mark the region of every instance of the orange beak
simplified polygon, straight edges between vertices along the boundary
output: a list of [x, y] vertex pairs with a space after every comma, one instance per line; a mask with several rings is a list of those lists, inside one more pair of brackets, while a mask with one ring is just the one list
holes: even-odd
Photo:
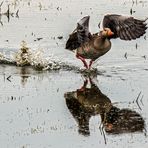
[[110, 36], [114, 35], [114, 34], [111, 30], [107, 32], [107, 35]]

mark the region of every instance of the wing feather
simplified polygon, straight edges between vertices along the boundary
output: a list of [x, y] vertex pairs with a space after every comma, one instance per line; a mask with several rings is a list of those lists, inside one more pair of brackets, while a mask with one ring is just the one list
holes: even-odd
[[89, 40], [91, 36], [90, 32], [89, 31], [89, 19], [90, 17], [88, 16], [83, 17], [77, 24], [77, 28], [76, 26], [75, 32], [74, 30], [73, 33], [69, 35], [69, 37], [66, 43], [66, 47], [64, 48], [71, 50], [73, 50], [80, 47], [81, 45], [88, 41], [89, 41]]
[[123, 40], [130, 40], [138, 38], [145, 34], [147, 27], [146, 20], [139, 20], [134, 18], [134, 17], [118, 15], [114, 14], [110, 14], [112, 15], [105, 15], [103, 21], [103, 28], [110, 28], [113, 33], [114, 31], [114, 36], [113, 34], [112, 38], [119, 38]]

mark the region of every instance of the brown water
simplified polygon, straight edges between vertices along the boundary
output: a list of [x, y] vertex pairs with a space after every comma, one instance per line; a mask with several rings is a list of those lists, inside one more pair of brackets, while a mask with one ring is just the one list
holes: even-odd
[[[148, 94], [147, 90], [148, 78], [148, 62], [147, 58], [148, 52], [148, 42], [146, 37], [142, 37], [136, 41], [126, 42], [118, 39], [112, 41], [112, 49], [104, 56], [99, 59], [94, 65], [98, 70], [97, 76], [91, 78], [96, 87], [92, 87], [88, 82], [89, 89], [86, 88], [79, 90], [83, 85], [85, 79], [84, 75], [74, 69], [70, 71], [63, 69], [56, 71], [42, 71], [38, 72], [31, 67], [19, 67], [1, 64], [0, 67], [0, 81], [1, 85], [0, 90], [0, 143], [2, 148], [57, 148], [61, 147], [66, 148], [88, 148], [92, 147], [119, 148], [148, 148], [147, 130], [148, 120]], [[114, 13], [130, 15], [131, 7], [133, 11], [133, 16], [140, 18], [146, 18], [148, 13], [148, 1], [142, 1], [138, 0], [134, 2], [131, 0], [91, 0], [59, 0], [54, 1], [46, 0], [35, 0], [17, 1], [15, 6], [14, 1], [10, 0], [2, 4], [1, 12], [6, 12], [7, 8], [7, 4], [10, 4], [10, 11], [15, 13], [19, 9], [19, 18], [10, 16], [9, 23], [7, 17], [3, 15], [1, 19], [3, 26], [0, 27], [0, 52], [5, 52], [6, 55], [11, 57], [13, 53], [17, 52], [20, 47], [21, 40], [25, 40], [32, 50], [44, 49], [44, 58], [52, 57], [55, 60], [64, 62], [72, 67], [74, 66], [81, 68], [82, 64], [72, 53], [64, 49], [65, 43], [69, 33], [72, 32], [78, 20], [85, 15], [91, 15], [90, 25], [92, 33], [99, 30], [97, 26], [105, 13]], [[105, 123], [109, 120], [102, 120], [103, 116], [110, 117], [107, 113], [110, 113], [111, 106], [119, 109], [120, 119], [118, 125], [111, 126], [105, 127]], [[61, 40], [56, 37], [63, 36]], [[43, 38], [39, 40], [36, 38]], [[127, 56], [125, 59], [125, 52]], [[115, 131], [114, 133], [111, 128]]]

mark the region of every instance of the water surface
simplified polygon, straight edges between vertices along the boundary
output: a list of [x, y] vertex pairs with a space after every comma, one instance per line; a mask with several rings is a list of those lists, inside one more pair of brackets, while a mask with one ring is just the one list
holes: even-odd
[[[118, 39], [112, 41], [112, 50], [98, 60], [94, 65], [98, 70], [99, 74], [91, 80], [96, 84], [97, 92], [97, 96], [89, 90], [86, 92], [93, 98], [97, 97], [95, 102], [85, 98], [84, 91], [80, 92], [81, 98], [76, 94], [83, 85], [86, 79], [81, 73], [74, 70], [71, 71], [63, 69], [55, 71], [37, 71], [30, 67], [19, 67], [1, 64], [0, 67], [0, 81], [1, 85], [0, 90], [0, 143], [2, 148], [56, 148], [60, 147], [71, 148], [88, 148], [93, 147], [120, 148], [127, 147], [131, 148], [148, 147], [147, 131], [148, 118], [148, 94], [147, 90], [148, 78], [148, 62], [147, 58], [148, 52], [147, 48], [148, 44], [146, 32], [146, 37], [142, 37], [136, 41], [126, 42]], [[10, 6], [10, 11], [16, 13], [19, 8], [19, 18], [14, 15], [14, 17], [11, 16], [9, 22], [6, 16], [2, 15], [1, 20], [3, 25], [0, 28], [0, 51], [10, 57], [20, 49], [20, 45], [22, 40], [26, 41], [31, 50], [44, 49], [44, 58], [52, 57], [56, 61], [60, 61], [64, 62], [68, 65], [82, 68], [83, 66], [81, 62], [75, 58], [74, 54], [64, 49], [66, 40], [75, 27], [78, 20], [86, 15], [90, 15], [90, 29], [93, 33], [98, 31], [98, 24], [102, 19], [104, 14], [110, 13], [114, 13], [130, 15], [132, 9], [132, 15], [138, 18], [146, 18], [148, 11], [148, 1], [119, 0], [103, 0], [99, 1], [95, 0], [67, 0], [55, 1], [37, 0], [15, 1], [10, 0], [2, 4], [1, 12], [6, 12], [8, 3]], [[85, 105], [91, 103], [99, 107], [100, 101], [104, 103], [106, 100], [110, 105], [122, 110], [125, 108], [129, 110], [134, 114], [136, 111], [137, 116], [140, 120], [138, 124], [143, 124], [141, 121], [145, 121], [142, 131], [138, 130], [131, 131], [130, 128], [120, 133], [110, 133], [99, 127], [102, 122], [101, 113], [101, 108], [93, 109]], [[66, 97], [67, 93], [74, 94], [72, 100]], [[83, 125], [81, 131], [79, 126], [82, 121]], [[59, 35], [64, 38], [58, 39]], [[73, 100], [75, 104], [70, 105]], [[90, 89], [90, 84], [87, 85]], [[102, 99], [98, 96], [100, 94]]]

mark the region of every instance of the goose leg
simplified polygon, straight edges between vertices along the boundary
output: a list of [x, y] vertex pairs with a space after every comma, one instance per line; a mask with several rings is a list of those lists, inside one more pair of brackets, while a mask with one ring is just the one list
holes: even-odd
[[84, 65], [84, 68], [85, 66], [87, 70], [88, 68], [88, 67], [87, 63], [84, 58], [80, 56], [77, 54], [76, 57], [82, 61]]
[[93, 63], [93, 60], [90, 60], [89, 66], [89, 70], [90, 69]]

